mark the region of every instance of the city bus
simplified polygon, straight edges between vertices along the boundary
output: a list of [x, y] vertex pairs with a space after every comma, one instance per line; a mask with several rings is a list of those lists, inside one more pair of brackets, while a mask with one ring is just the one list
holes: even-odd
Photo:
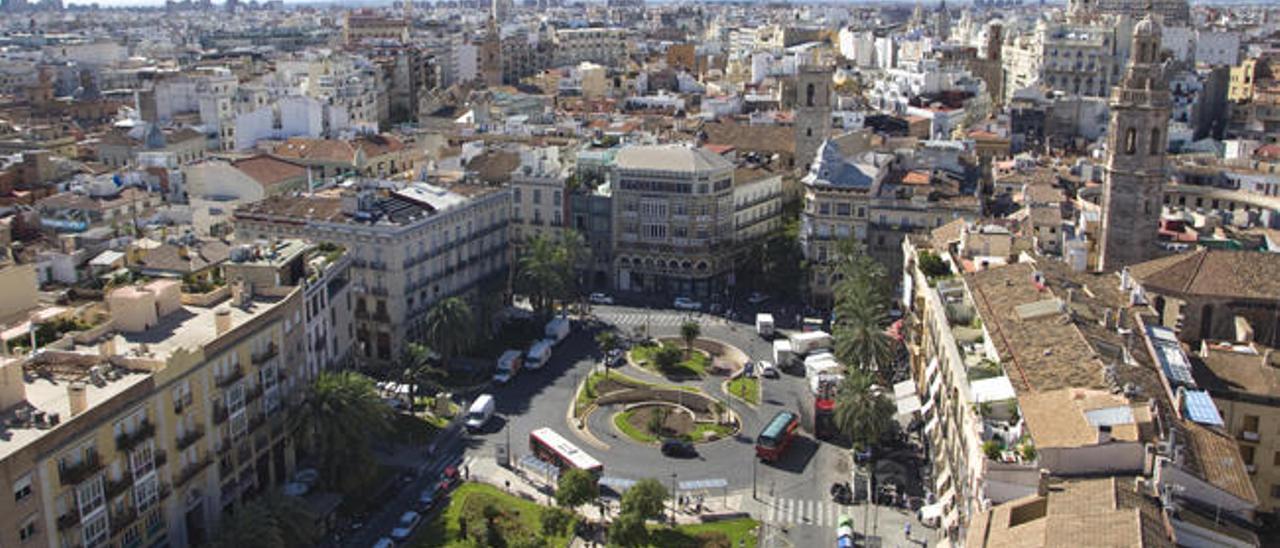
[[765, 461], [772, 462], [777, 461], [790, 445], [798, 427], [798, 415], [789, 411], [781, 411], [772, 418], [757, 437], [756, 448], [757, 457]]
[[529, 442], [531, 452], [539, 459], [552, 464], [563, 470], [573, 468], [589, 471], [598, 476], [603, 472], [603, 465], [594, 458], [564, 438], [549, 427], [542, 427], [530, 433]]

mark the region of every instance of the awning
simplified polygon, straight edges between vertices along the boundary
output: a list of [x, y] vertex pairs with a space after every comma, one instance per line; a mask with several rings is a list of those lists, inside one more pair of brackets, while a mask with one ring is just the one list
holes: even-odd
[[931, 410], [933, 406], [934, 400], [932, 397], [926, 399], [923, 405], [920, 410], [922, 415], [927, 415]]
[[937, 396], [941, 388], [942, 381], [941, 379], [941, 375], [935, 376], [929, 387], [929, 391], [927, 396], [931, 398]]
[[938, 360], [936, 356], [931, 358], [926, 368], [925, 375], [925, 380], [927, 381], [933, 378], [937, 374], [938, 370]]
[[910, 380], [906, 380], [895, 384], [894, 387], [895, 400], [898, 415], [910, 415], [921, 408], [921, 401], [915, 389], [914, 383]]
[[926, 432], [931, 432], [937, 428], [938, 421], [938, 417], [935, 416], [929, 420], [926, 424], [925, 429]]
[[935, 479], [934, 486], [934, 491], [941, 494], [940, 496], [940, 500], [946, 497], [951, 478], [951, 474], [949, 468], [944, 468], [942, 473]]

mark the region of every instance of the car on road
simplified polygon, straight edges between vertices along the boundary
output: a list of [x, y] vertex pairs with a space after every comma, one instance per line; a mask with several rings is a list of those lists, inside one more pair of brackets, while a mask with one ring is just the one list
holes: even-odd
[[771, 298], [769, 296], [762, 293], [757, 292], [753, 292], [748, 296], [747, 302], [752, 305], [758, 305], [765, 302]]
[[393, 548], [395, 545], [395, 541], [387, 537], [383, 537], [373, 544], [373, 548]]
[[671, 457], [693, 457], [697, 456], [697, 450], [691, 442], [678, 439], [667, 439], [662, 442], [661, 451], [663, 455]]
[[604, 357], [603, 362], [606, 367], [618, 367], [624, 364], [625, 358], [624, 360], [625, 352], [621, 349], [613, 349]]
[[408, 511], [401, 515], [396, 527], [390, 532], [390, 537], [398, 542], [402, 542], [408, 539], [412, 534], [421, 521], [421, 515], [414, 511]]
[[681, 310], [701, 310], [703, 304], [688, 297], [677, 297], [673, 304], [674, 308]]
[[758, 376], [768, 378], [779, 378], [779, 372], [776, 366], [771, 362], [762, 360], [757, 363]]
[[417, 500], [417, 506], [419, 511], [424, 512], [429, 511], [436, 501], [436, 494], [438, 490], [438, 485], [432, 485], [422, 490]]
[[590, 302], [594, 304], [610, 305], [614, 304], [614, 300], [612, 296], [600, 292], [590, 293], [589, 298]]

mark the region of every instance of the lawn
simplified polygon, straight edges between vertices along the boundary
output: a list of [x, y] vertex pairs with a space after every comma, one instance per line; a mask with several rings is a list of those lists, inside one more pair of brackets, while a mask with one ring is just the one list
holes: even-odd
[[661, 343], [657, 345], [642, 345], [634, 347], [630, 352], [631, 359], [638, 365], [673, 378], [690, 377], [704, 377], [707, 373], [707, 368], [711, 366], [712, 359], [703, 352], [695, 350], [690, 356], [669, 369], [663, 370], [658, 367], [655, 360], [655, 356], [662, 347], [667, 346], [679, 349], [683, 353], [684, 347], [665, 343]]
[[[421, 528], [407, 546], [430, 547], [464, 547], [494, 545], [486, 537], [486, 512], [493, 518], [493, 528], [501, 533], [502, 544], [513, 544], [520, 539], [541, 538], [545, 546], [566, 546], [571, 536], [568, 530], [550, 537], [541, 534], [541, 516], [545, 508], [533, 502], [506, 493], [495, 487], [478, 483], [464, 483], [450, 495], [448, 507], [433, 520]], [[469, 539], [462, 534], [462, 522], [466, 522]]]
[[648, 383], [611, 370], [607, 375], [603, 372], [594, 372], [587, 378], [585, 387], [578, 394], [575, 404], [575, 416], [580, 417], [586, 410], [589, 404], [599, 395], [597, 386], [602, 382], [606, 381], [638, 388], [655, 387], [664, 389], [677, 390], [698, 394], [699, 390], [693, 387]]
[[742, 546], [753, 548], [757, 545], [757, 535], [755, 531], [759, 524], [756, 520], [748, 518], [698, 524], [682, 525], [673, 529], [665, 528], [652, 530], [650, 545], [656, 548], [735, 548]]
[[[642, 443], [656, 443], [661, 437], [653, 433], [646, 427], [648, 419], [646, 414], [640, 419], [636, 419], [635, 415], [644, 408], [638, 408], [615, 414], [613, 418], [614, 425], [625, 435], [635, 441]], [[681, 432], [674, 433], [668, 432], [668, 436], [694, 442], [712, 441], [731, 435], [735, 432], [734, 426], [708, 423], [693, 423], [691, 429], [687, 423], [678, 427]], [[667, 426], [672, 427], [673, 421], [668, 421]]]
[[728, 384], [728, 390], [731, 395], [756, 406], [760, 400], [760, 387], [758, 378], [743, 375], [731, 380]]
[[656, 442], [658, 438], [645, 429], [635, 427], [630, 423], [634, 411], [624, 411], [614, 415], [614, 424], [624, 435], [640, 443], [652, 443]]

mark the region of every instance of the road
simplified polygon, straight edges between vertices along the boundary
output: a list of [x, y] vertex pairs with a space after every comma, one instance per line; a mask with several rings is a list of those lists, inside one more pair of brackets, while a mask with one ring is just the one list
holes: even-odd
[[[592, 313], [600, 321], [592, 325], [575, 326], [575, 330], [554, 352], [548, 363], [536, 371], [522, 371], [510, 384], [490, 389], [497, 402], [497, 414], [483, 431], [441, 440], [433, 456], [423, 460], [422, 468], [427, 472], [393, 501], [346, 546], [367, 546], [391, 529], [400, 513], [411, 506], [418, 493], [447, 465], [467, 458], [494, 458], [507, 446], [513, 462], [528, 453], [528, 435], [534, 429], [550, 426], [605, 464], [605, 476], [630, 479], [657, 478], [667, 484], [692, 480], [725, 479], [728, 493], [741, 493], [757, 518], [767, 523], [778, 546], [819, 546], [833, 542], [835, 525], [842, 515], [852, 515], [860, 525], [864, 520], [864, 506], [839, 506], [827, 496], [831, 483], [850, 479], [848, 450], [815, 439], [807, 432], [798, 437], [782, 460], [773, 464], [759, 463], [754, 455], [754, 438], [767, 420], [780, 410], [799, 410], [806, 402], [807, 387], [803, 378], [785, 374], [777, 379], [762, 379], [763, 399], [756, 409], [724, 394], [718, 388], [722, 378], [710, 378], [697, 384], [727, 402], [742, 419], [742, 429], [736, 436], [698, 446], [699, 458], [673, 459], [662, 456], [656, 448], [635, 443], [607, 428], [607, 417], [595, 417], [589, 422], [592, 432], [607, 448], [576, 438], [566, 416], [578, 384], [599, 363], [601, 355], [593, 339], [598, 330], [613, 327], [627, 335], [643, 325], [652, 336], [678, 336], [680, 324], [688, 317], [700, 321], [702, 336], [739, 347], [754, 360], [771, 359], [772, 345], [755, 334], [754, 325], [701, 314], [624, 306], [594, 306]], [[718, 490], [706, 495], [710, 498], [723, 494]], [[875, 516], [892, 512], [881, 508]]]

